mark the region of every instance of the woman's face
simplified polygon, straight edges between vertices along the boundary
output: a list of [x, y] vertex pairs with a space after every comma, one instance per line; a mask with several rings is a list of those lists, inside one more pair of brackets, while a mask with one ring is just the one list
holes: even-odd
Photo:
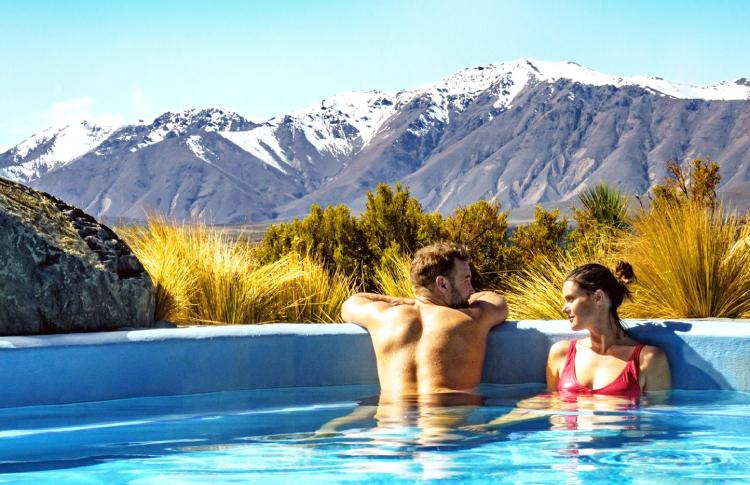
[[596, 299], [597, 293], [590, 293], [583, 290], [578, 284], [570, 280], [564, 282], [562, 289], [562, 294], [564, 305], [561, 310], [568, 318], [571, 324], [571, 329], [575, 331], [588, 328], [596, 322], [598, 309], [597, 310]]

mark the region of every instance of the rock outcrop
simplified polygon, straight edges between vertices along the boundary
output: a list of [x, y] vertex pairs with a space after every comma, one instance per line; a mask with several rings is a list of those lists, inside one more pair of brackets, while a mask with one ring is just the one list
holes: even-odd
[[126, 244], [112, 231], [82, 211], [47, 194], [4, 179], [0, 178], [0, 335], [13, 335], [114, 330], [122, 327], [141, 328], [154, 326], [154, 288], [149, 276]]

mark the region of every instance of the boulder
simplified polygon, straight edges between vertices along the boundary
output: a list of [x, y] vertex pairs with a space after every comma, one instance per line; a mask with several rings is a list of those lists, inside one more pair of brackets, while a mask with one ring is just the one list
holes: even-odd
[[79, 209], [68, 205], [52, 196], [0, 178], [0, 335], [14, 335], [114, 330], [122, 327], [137, 328], [153, 327], [155, 298], [153, 283], [142, 265], [129, 248], [113, 231]]

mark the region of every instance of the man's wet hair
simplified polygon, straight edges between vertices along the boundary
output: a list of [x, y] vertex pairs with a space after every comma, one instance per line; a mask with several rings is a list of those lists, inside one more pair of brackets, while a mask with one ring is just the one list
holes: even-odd
[[431, 290], [437, 276], [441, 276], [450, 277], [456, 260], [460, 260], [471, 264], [471, 255], [468, 248], [461, 244], [443, 242], [427, 246], [416, 252], [411, 263], [411, 281], [415, 290], [422, 288]]

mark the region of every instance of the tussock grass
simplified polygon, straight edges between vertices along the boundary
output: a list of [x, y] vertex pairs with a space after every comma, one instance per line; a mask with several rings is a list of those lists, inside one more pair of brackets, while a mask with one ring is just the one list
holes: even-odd
[[291, 253], [270, 264], [262, 265], [258, 263], [253, 245], [242, 241], [234, 241], [202, 224], [178, 225], [156, 216], [149, 216], [147, 226], [139, 228], [124, 228], [118, 230], [144, 265], [156, 287], [156, 318], [179, 324], [208, 324], [259, 323], [285, 321], [292, 322], [337, 322], [339, 318], [341, 304], [353, 291], [353, 278], [337, 273], [329, 274], [315, 259]]
[[534, 262], [512, 275], [507, 285], [508, 290], [505, 295], [509, 308], [509, 318], [514, 320], [523, 319], [561, 319], [565, 317], [562, 311], [562, 286], [568, 273], [577, 266], [588, 263], [599, 263], [613, 269], [617, 259], [617, 236], [621, 234], [602, 231], [585, 234], [586, 242], [559, 256], [539, 255]]
[[412, 286], [410, 273], [411, 259], [406, 255], [389, 252], [383, 256], [381, 263], [375, 270], [375, 283], [381, 293], [399, 297], [414, 298], [414, 292]]
[[[559, 254], [541, 254], [531, 263], [511, 275], [503, 286], [512, 319], [562, 319], [561, 288], [565, 277], [575, 266], [597, 261], [611, 269], [620, 258], [633, 264], [637, 280], [632, 286], [634, 300], [623, 304], [619, 313], [624, 317], [655, 318], [715, 317], [750, 318], [750, 224], [728, 215], [720, 207], [713, 210], [692, 203], [665, 205], [641, 212], [628, 221], [626, 228], [593, 229], [578, 236], [575, 243]], [[151, 215], [146, 226], [118, 229], [151, 276], [156, 288], [156, 318], [180, 324], [295, 322], [337, 322], [343, 301], [362, 286], [355, 275], [332, 272], [314, 258], [291, 252], [270, 264], [261, 264], [255, 254], [256, 248], [246, 241], [231, 239], [203, 225], [179, 225]], [[409, 256], [387, 250], [374, 272], [378, 291], [395, 296], [412, 297]]]
[[737, 218], [727, 215], [720, 207], [712, 210], [695, 203], [685, 203], [678, 205], [670, 205], [639, 214], [633, 221], [633, 234], [624, 240], [622, 255], [634, 266], [637, 279], [635, 300], [628, 310], [631, 316], [643, 318], [717, 317], [741, 318], [750, 316], [750, 251], [742, 244], [750, 235], [750, 226], [740, 224]]

